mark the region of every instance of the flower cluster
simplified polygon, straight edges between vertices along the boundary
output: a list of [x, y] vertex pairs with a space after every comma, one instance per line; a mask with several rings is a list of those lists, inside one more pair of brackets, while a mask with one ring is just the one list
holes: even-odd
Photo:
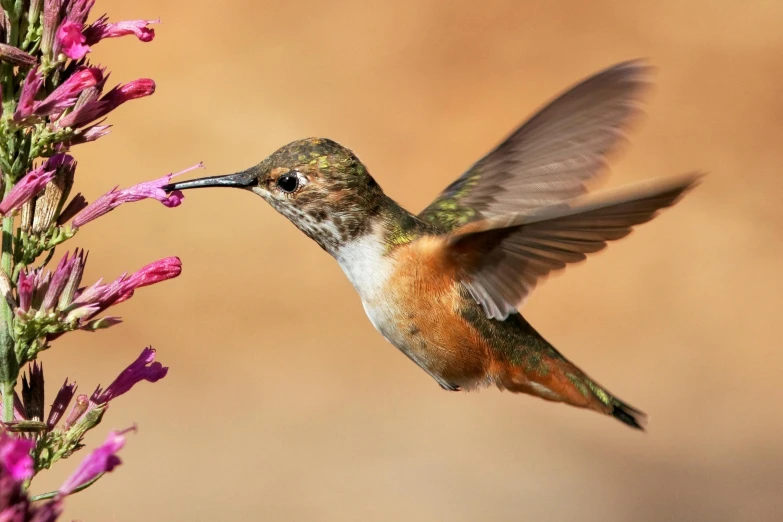
[[[111, 402], [142, 381], [155, 382], [167, 375], [168, 368], [155, 360], [156, 351], [148, 347], [105, 389], [99, 387], [91, 394], [77, 394], [77, 384], [66, 379], [46, 413], [43, 366], [36, 360], [58, 337], [75, 330], [95, 331], [118, 324], [121, 319], [105, 314], [108, 309], [132, 297], [136, 289], [177, 277], [181, 271], [180, 259], [170, 256], [112, 280], [82, 284], [88, 253], [78, 248], [53, 262], [54, 248], [75, 236], [81, 227], [124, 204], [152, 198], [167, 207], [178, 207], [184, 196], [179, 192], [166, 193], [163, 188], [175, 174], [170, 174], [123, 189], [116, 187], [89, 203], [81, 193], [72, 194], [77, 164], [70, 152], [74, 146], [97, 140], [110, 132], [104, 119], [124, 103], [154, 94], [155, 82], [145, 77], [107, 88], [108, 69], [87, 60], [93, 46], [105, 39], [134, 35], [141, 42], [153, 41], [155, 20], [110, 21], [105, 15], [89, 21], [95, 0], [0, 0], [0, 219], [3, 223], [0, 250], [0, 415], [0, 520], [54, 520], [60, 512], [63, 497], [84, 489], [120, 463], [116, 453], [125, 444], [124, 432], [112, 432], [105, 443], [92, 452], [57, 491], [30, 497], [28, 489], [36, 474], [82, 449], [85, 434], [100, 423]], [[16, 390], [21, 375], [21, 395]]]

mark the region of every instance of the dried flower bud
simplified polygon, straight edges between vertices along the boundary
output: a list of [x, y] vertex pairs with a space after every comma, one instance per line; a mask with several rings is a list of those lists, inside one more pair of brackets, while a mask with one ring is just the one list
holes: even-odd
[[28, 11], [28, 19], [29, 23], [36, 23], [40, 14], [41, 14], [41, 10], [43, 5], [43, 0], [30, 0], [30, 3]]
[[54, 49], [56, 32], [60, 24], [60, 13], [63, 0], [44, 0], [44, 7], [42, 25], [42, 34], [40, 46], [42, 53], [51, 57], [55, 56]]
[[4, 271], [0, 269], [0, 295], [5, 298], [7, 302], [11, 305], [12, 309], [15, 309], [17, 305], [12, 293], [12, 288], [9, 276]]
[[77, 290], [81, 282], [88, 255], [84, 250], [77, 249], [72, 258], [72, 264], [68, 275], [68, 279], [60, 295], [57, 307], [64, 310], [73, 300]]
[[67, 407], [72, 399], [76, 389], [76, 384], [74, 383], [69, 384], [67, 378], [60, 389], [50, 409], [50, 412], [47, 421], [47, 428], [50, 432], [54, 428], [64, 413]]
[[42, 366], [34, 361], [28, 368], [28, 375], [24, 375], [22, 381], [22, 398], [25, 410], [27, 416], [27, 420], [42, 421], [44, 416], [44, 376]]
[[33, 219], [31, 225], [31, 231], [35, 234], [39, 234], [48, 230], [54, 222], [55, 217], [59, 213], [68, 197], [73, 184], [76, 164], [72, 157], [67, 155], [59, 155], [61, 160], [51, 165], [56, 168], [54, 178], [46, 186], [43, 192], [35, 199]]
[[61, 212], [56, 223], [58, 226], [62, 226], [89, 205], [81, 193], [77, 193]]
[[0, 60], [7, 63], [17, 66], [24, 66], [29, 67], [35, 65], [37, 61], [36, 58], [29, 54], [14, 46], [4, 44], [0, 44]]

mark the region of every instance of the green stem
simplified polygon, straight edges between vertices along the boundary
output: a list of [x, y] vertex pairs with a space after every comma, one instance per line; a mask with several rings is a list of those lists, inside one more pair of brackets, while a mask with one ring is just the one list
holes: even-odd
[[[12, 335], [13, 312], [6, 299], [1, 299], [0, 307], [0, 382], [2, 382], [3, 422], [13, 421], [14, 415], [14, 389], [19, 370], [19, 364], [15, 350], [15, 345]], [[0, 267], [10, 278], [13, 272], [12, 261], [13, 223], [13, 217], [7, 216], [2, 219], [2, 252], [0, 256]], [[10, 176], [6, 175], [4, 197], [10, 192], [11, 186]]]
[[[31, 502], [50, 499], [55, 497], [60, 493], [57, 491], [52, 491], [45, 493], [41, 494], [30, 497]], [[71, 494], [82, 491], [96, 482], [103, 476], [103, 472], [89, 481], [82, 484], [75, 488], [71, 493]]]

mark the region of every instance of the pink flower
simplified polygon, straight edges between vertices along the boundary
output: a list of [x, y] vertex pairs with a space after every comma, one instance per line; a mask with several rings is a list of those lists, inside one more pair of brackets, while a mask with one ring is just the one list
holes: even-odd
[[80, 93], [85, 90], [96, 85], [102, 81], [103, 77], [102, 70], [96, 67], [84, 68], [77, 71], [58, 87], [44, 100], [35, 104], [34, 114], [38, 116], [44, 116], [56, 112], [60, 112], [74, 105]]
[[80, 130], [77, 130], [72, 138], [68, 141], [68, 145], [72, 146], [93, 141], [108, 134], [111, 125], [101, 125], [97, 124]]
[[74, 111], [60, 119], [57, 124], [60, 128], [69, 127], [81, 127], [103, 117], [122, 104], [131, 100], [151, 95], [155, 92], [155, 82], [150, 79], [138, 79], [123, 85], [115, 87], [100, 99], [92, 99], [74, 109]]
[[108, 23], [108, 19], [104, 16], [94, 22], [83, 31], [88, 45], [93, 45], [105, 38], [111, 38], [129, 35], [135, 35], [141, 42], [148, 42], [153, 40], [155, 33], [153, 29], [146, 27], [151, 24], [159, 23], [159, 20], [132, 20], [122, 21], [115, 23]]
[[74, 161], [72, 157], [66, 154], [56, 154], [48, 159], [44, 164], [29, 172], [15, 185], [11, 191], [0, 203], [0, 214], [5, 215], [18, 208], [38, 194], [52, 179], [57, 169], [66, 165], [71, 166]]
[[83, 24], [67, 20], [59, 26], [56, 35], [56, 41], [64, 54], [73, 60], [77, 60], [82, 58], [90, 51], [90, 47], [85, 44], [86, 38], [82, 32]]
[[43, 79], [39, 73], [37, 68], [33, 68], [28, 73], [26, 77], [21, 90], [19, 103], [13, 117], [14, 121], [18, 123], [26, 119], [32, 115], [35, 103], [35, 98], [43, 83]]
[[128, 430], [119, 432], [114, 431], [110, 432], [105, 442], [97, 448], [86, 458], [82, 462], [70, 477], [62, 485], [59, 490], [60, 495], [68, 495], [72, 493], [80, 486], [90, 482], [106, 472], [110, 472], [121, 463], [120, 458], [115, 454], [124, 447], [126, 441], [124, 435]]
[[126, 288], [136, 289], [177, 277], [181, 274], [182, 267], [181, 260], [177, 257], [172, 256], [158, 260], [143, 267], [125, 280]]
[[16, 438], [5, 433], [0, 438], [0, 466], [11, 475], [14, 480], [21, 482], [30, 478], [33, 474], [33, 462], [30, 453], [35, 446], [35, 442], [31, 440]]
[[97, 404], [104, 404], [117, 397], [127, 392], [136, 384], [144, 380], [154, 383], [166, 376], [168, 371], [168, 367], [164, 367], [158, 362], [154, 362], [156, 352], [151, 346], [144, 349], [138, 358], [130, 365], [102, 392], [99, 386], [92, 396], [91, 401]]
[[131, 297], [136, 289], [177, 277], [181, 272], [181, 261], [176, 257], [168, 257], [149, 264], [130, 276], [124, 274], [111, 283], [103, 284], [101, 280], [89, 287], [82, 290], [73, 301], [65, 305], [62, 296], [58, 306], [66, 315], [64, 320], [67, 324], [78, 320], [81, 329], [93, 330], [110, 326], [117, 323], [118, 319], [110, 317], [92, 320], [99, 313], [116, 304], [123, 302]]
[[172, 178], [196, 168], [202, 167], [202, 163], [175, 174], [170, 174], [155, 180], [141, 183], [126, 189], [118, 190], [116, 187], [96, 200], [79, 213], [73, 220], [72, 224], [74, 228], [78, 228], [91, 221], [109, 212], [124, 203], [134, 202], [149, 198], [156, 199], [168, 207], [175, 207], [181, 204], [184, 197], [180, 190], [168, 193], [162, 188], [169, 183]]

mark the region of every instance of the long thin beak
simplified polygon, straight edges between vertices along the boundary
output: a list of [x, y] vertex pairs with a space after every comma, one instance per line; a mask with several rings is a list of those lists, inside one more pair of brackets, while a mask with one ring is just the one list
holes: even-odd
[[228, 175], [205, 177], [187, 181], [168, 184], [162, 187], [167, 192], [186, 189], [209, 187], [230, 187], [247, 189], [257, 183], [256, 168], [252, 168], [238, 173]]

